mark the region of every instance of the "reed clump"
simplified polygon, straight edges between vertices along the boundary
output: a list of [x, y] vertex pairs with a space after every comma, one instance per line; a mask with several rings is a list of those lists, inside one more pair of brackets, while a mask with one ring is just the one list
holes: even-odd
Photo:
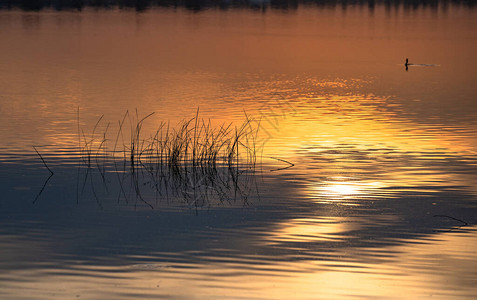
[[[169, 122], [159, 122], [157, 128], [152, 136], [146, 137], [142, 135], [143, 124], [153, 113], [139, 119], [137, 112], [132, 118], [127, 111], [124, 117], [119, 123], [119, 128], [112, 154], [114, 157], [121, 153], [123, 158], [129, 160], [131, 167], [146, 166], [155, 170], [166, 167], [175, 170], [193, 168], [207, 172], [221, 166], [254, 168], [256, 163], [256, 149], [255, 144], [259, 126], [254, 126], [253, 120], [246, 115], [243, 123], [237, 126], [232, 123], [224, 123], [218, 126], [212, 126], [211, 121], [199, 117], [198, 110], [196, 116], [190, 119], [181, 121], [173, 127]], [[124, 124], [128, 120], [130, 124], [129, 136], [124, 131]], [[98, 152], [105, 147], [105, 137], [99, 144]], [[85, 147], [87, 156], [92, 153], [89, 148]], [[122, 149], [118, 148], [121, 140]]]
[[[127, 111], [122, 119], [118, 123], [118, 129], [112, 150], [108, 150], [107, 132], [110, 124], [103, 125], [104, 133], [97, 133], [102, 116], [94, 127], [91, 136], [86, 135], [78, 126], [80, 151], [83, 164], [92, 169], [96, 166], [104, 179], [106, 171], [105, 165], [107, 160], [113, 161], [115, 173], [129, 174], [135, 195], [152, 207], [142, 196], [141, 189], [147, 185], [153, 188], [156, 193], [170, 193], [179, 195], [189, 203], [198, 206], [204, 206], [212, 198], [222, 200], [234, 198], [247, 198], [251, 175], [255, 171], [257, 160], [256, 142], [260, 124], [246, 114], [242, 124], [224, 123], [214, 127], [210, 119], [200, 118], [199, 109], [193, 118], [183, 120], [174, 125], [169, 122], [162, 121], [157, 123], [156, 130], [147, 137], [143, 132], [144, 124], [154, 113], [141, 117], [137, 113], [131, 114]], [[121, 185], [122, 195], [127, 198], [123, 186]]]

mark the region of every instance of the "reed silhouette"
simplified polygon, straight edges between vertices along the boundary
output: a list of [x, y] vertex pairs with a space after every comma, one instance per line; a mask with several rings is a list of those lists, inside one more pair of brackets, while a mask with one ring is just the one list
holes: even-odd
[[[198, 109], [195, 117], [180, 122], [174, 126], [167, 122], [161, 121], [152, 136], [143, 136], [143, 125], [154, 113], [140, 117], [137, 111], [133, 114], [126, 112], [122, 120], [118, 121], [118, 129], [112, 150], [107, 147], [109, 123], [103, 124], [104, 132], [98, 132], [103, 116], [98, 119], [90, 134], [86, 134], [79, 124], [79, 111], [78, 118], [79, 149], [81, 166], [84, 170], [82, 183], [78, 185], [78, 197], [83, 194], [88, 182], [92, 192], [98, 203], [102, 207], [100, 199], [96, 193], [98, 181], [106, 191], [109, 180], [105, 177], [114, 176], [119, 184], [118, 200], [122, 199], [129, 204], [135, 198], [134, 206], [140, 202], [153, 209], [153, 204], [142, 195], [146, 187], [156, 195], [156, 202], [159, 198], [178, 199], [193, 207], [201, 207], [240, 199], [246, 206], [248, 197], [254, 187], [253, 180], [257, 162], [257, 152], [256, 141], [260, 123], [256, 122], [246, 114], [244, 122], [238, 125], [224, 123], [218, 126], [213, 126], [211, 121], [200, 118]], [[101, 180], [93, 180], [93, 176], [99, 176]]]

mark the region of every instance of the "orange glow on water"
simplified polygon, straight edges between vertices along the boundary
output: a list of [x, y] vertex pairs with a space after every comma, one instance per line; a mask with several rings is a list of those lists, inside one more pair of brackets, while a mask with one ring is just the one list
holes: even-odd
[[[40, 12], [0, 11], [0, 53], [7, 58], [0, 61], [0, 163], [22, 165], [22, 159], [36, 162], [46, 172], [31, 145], [36, 145], [47, 161], [63, 167], [45, 187], [42, 201], [61, 184], [82, 185], [71, 176], [71, 165], [77, 166], [78, 140], [94, 139], [90, 146], [112, 150], [126, 109], [134, 118], [125, 122], [125, 138], [134, 131], [134, 120], [155, 112], [142, 126], [141, 139], [147, 142], [164, 120], [173, 127], [183, 119], [192, 119], [200, 107], [200, 116], [215, 126], [230, 122], [241, 124], [245, 113], [261, 126], [257, 140], [257, 177], [263, 178], [249, 203], [220, 203], [218, 221], [213, 206], [206, 218], [192, 214], [189, 228], [179, 226], [139, 256], [128, 256], [128, 250], [142, 251], [140, 242], [120, 248], [128, 237], [119, 235], [112, 246], [100, 244], [109, 234], [106, 216], [117, 211], [133, 224], [144, 222], [131, 201], [124, 214], [114, 186], [111, 191], [114, 212], [94, 206], [91, 211], [80, 201], [61, 210], [63, 217], [83, 213], [98, 223], [73, 223], [67, 229], [47, 214], [71, 202], [56, 195], [35, 205], [11, 192], [12, 209], [25, 218], [21, 228], [11, 224], [13, 235], [0, 235], [5, 263], [33, 260], [25, 269], [13, 265], [0, 274], [0, 290], [6, 298], [66, 299], [137, 298], [219, 299], [230, 298], [258, 299], [375, 298], [471, 298], [477, 294], [476, 227], [451, 225], [449, 233], [434, 230], [431, 212], [437, 201], [413, 201], [416, 194], [424, 195], [420, 200], [442, 195], [452, 209], [456, 190], [461, 198], [456, 213], [473, 206], [477, 194], [475, 164], [477, 154], [475, 85], [477, 25], [474, 11], [451, 10], [446, 14], [428, 10], [390, 13], [382, 7], [370, 13], [357, 6], [343, 11], [306, 9], [261, 13], [237, 10], [192, 13], [181, 10], [153, 10], [138, 14], [124, 11]], [[58, 231], [69, 238], [69, 230], [80, 237], [81, 229], [95, 236], [90, 240], [85, 236], [84, 261], [77, 259], [75, 245], [52, 240]], [[172, 204], [155, 194], [159, 209], [143, 219], [187, 220], [186, 214], [159, 210]], [[137, 233], [137, 241], [150, 241], [174, 226], [160, 223], [145, 223], [150, 231]], [[31, 225], [21, 200], [35, 217], [45, 211], [38, 237], [27, 231]], [[407, 54], [416, 62], [435, 63], [440, 67], [404, 69], [402, 63]], [[36, 182], [9, 182], [18, 193], [28, 192]], [[110, 177], [97, 178], [99, 187], [109, 191]], [[144, 187], [131, 184], [138, 173], [124, 172], [133, 189]], [[417, 217], [407, 204], [423, 205]], [[9, 167], [10, 172], [23, 179], [23, 170]], [[189, 242], [176, 233], [187, 234], [197, 232]], [[229, 224], [230, 218], [238, 216], [237, 228]], [[53, 260], [36, 260], [38, 253]], [[194, 221], [208, 223], [201, 230]], [[124, 231], [135, 239], [137, 232]], [[402, 211], [387, 213], [398, 206]], [[178, 184], [179, 191], [189, 193]]]

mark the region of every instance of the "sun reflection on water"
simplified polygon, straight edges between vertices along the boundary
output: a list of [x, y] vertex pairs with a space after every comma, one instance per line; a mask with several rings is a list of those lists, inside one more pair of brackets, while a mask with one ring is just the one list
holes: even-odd
[[360, 205], [355, 201], [348, 201], [351, 200], [365, 199], [372, 198], [379, 188], [385, 187], [383, 183], [377, 181], [373, 182], [356, 181], [345, 178], [338, 180], [325, 181], [310, 187], [309, 197], [319, 203], [336, 202], [340, 202], [341, 205]]

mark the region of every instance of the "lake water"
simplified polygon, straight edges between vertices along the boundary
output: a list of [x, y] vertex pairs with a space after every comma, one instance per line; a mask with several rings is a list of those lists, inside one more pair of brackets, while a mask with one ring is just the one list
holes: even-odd
[[[85, 7], [80, 11], [42, 11], [0, 10], [0, 299], [352, 299], [356, 298], [399, 299], [472, 299], [477, 293], [477, 26], [477, 9], [443, 1], [436, 6], [378, 5], [300, 5], [278, 9], [266, 2], [259, 5], [191, 10], [184, 7], [151, 8], [139, 11]], [[128, 145], [138, 120], [155, 112], [143, 121], [137, 147], [144, 147], [162, 124], [174, 131], [182, 122], [198, 116], [213, 129], [231, 121], [233, 129], [249, 118], [253, 136], [255, 166], [219, 164], [205, 179], [188, 170], [161, 176], [151, 163], [152, 155], [132, 169]], [[406, 58], [414, 65], [403, 66]]]

